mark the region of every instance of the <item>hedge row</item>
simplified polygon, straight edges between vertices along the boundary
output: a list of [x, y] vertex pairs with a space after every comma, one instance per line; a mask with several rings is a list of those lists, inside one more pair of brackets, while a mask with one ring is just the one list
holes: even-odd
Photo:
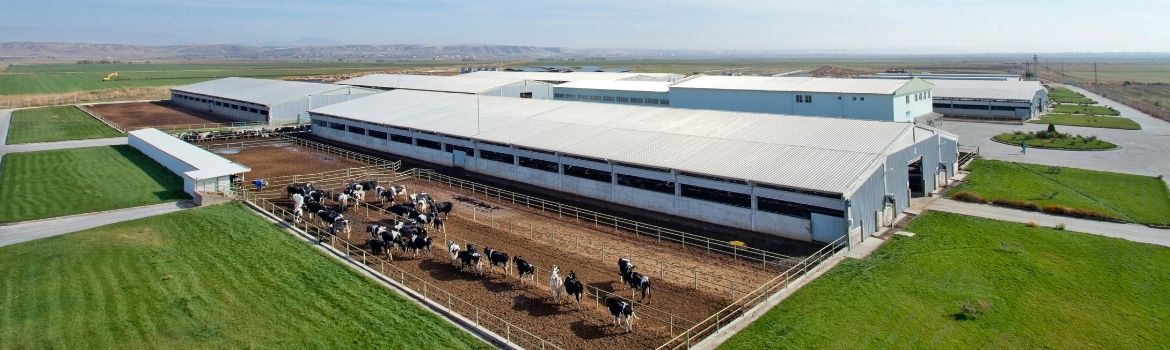
[[959, 191], [952, 194], [951, 198], [955, 200], [966, 202], [982, 204], [991, 204], [1025, 210], [1042, 212], [1055, 215], [1111, 221], [1120, 221], [1110, 214], [1090, 209], [1073, 208], [1061, 205], [1051, 204], [1042, 206], [1036, 203], [1028, 201], [1009, 199], [1000, 199], [988, 200], [979, 194], [967, 191]]

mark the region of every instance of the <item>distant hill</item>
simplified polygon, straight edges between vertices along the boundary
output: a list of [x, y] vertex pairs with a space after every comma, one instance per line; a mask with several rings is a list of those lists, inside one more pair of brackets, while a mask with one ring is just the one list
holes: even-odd
[[171, 45], [159, 46], [110, 44], [39, 42], [0, 42], [0, 56], [14, 58], [98, 59], [107, 57], [120, 60], [136, 59], [367, 59], [527, 59], [581, 57], [632, 56], [645, 53], [639, 50], [571, 49], [552, 47], [498, 45], [409, 45], [405, 44], [385, 45], [328, 45], [324, 46], [302, 45], [279, 46], [223, 45]]

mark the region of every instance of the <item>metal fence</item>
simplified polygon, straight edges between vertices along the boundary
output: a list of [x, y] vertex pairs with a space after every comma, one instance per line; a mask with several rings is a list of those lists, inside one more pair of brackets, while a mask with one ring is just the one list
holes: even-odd
[[846, 248], [847, 240], [843, 237], [831, 243], [780, 274], [771, 280], [753, 290], [734, 302], [729, 306], [719, 311], [690, 328], [685, 330], [662, 345], [657, 349], [686, 349], [708, 337], [717, 333], [724, 327], [777, 292], [789, 286], [792, 281], [803, 276], [842, 249]]
[[112, 121], [91, 110], [87, 106], [82, 105], [75, 106], [92, 117], [102, 122], [112, 128], [120, 132], [125, 133], [126, 131], [119, 124]]
[[[244, 149], [254, 147], [273, 146], [285, 144], [301, 146], [311, 150], [329, 153], [339, 156], [345, 159], [372, 165], [394, 165], [395, 170], [401, 165], [401, 161], [393, 161], [383, 158], [356, 152], [333, 146], [327, 145], [297, 137], [291, 137], [284, 135], [278, 135], [273, 137], [258, 139], [251, 139], [239, 141], [204, 145], [197, 145], [205, 150], [212, 151], [227, 149]], [[272, 183], [271, 179], [268, 180]]]
[[512, 343], [527, 349], [561, 349], [556, 344], [511, 323], [421, 278], [388, 263], [386, 259], [374, 255], [346, 241], [336, 238], [329, 234], [329, 229], [306, 220], [298, 222], [294, 220], [291, 212], [259, 196], [245, 198], [254, 206], [262, 210], [315, 238], [320, 242], [343, 254], [352, 262], [362, 264], [388, 279], [395, 280], [404, 287], [414, 292], [435, 306], [461, 315], [478, 326], [488, 329]]

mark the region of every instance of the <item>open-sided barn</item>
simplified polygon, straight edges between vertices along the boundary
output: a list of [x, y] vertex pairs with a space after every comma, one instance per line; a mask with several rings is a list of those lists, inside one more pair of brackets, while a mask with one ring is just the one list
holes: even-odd
[[494, 96], [545, 99], [551, 99], [553, 84], [539, 81], [499, 77], [438, 76], [430, 75], [383, 74], [371, 74], [359, 77], [340, 81], [336, 84], [372, 88], [382, 90], [408, 90], [442, 92]]
[[374, 94], [380, 90], [330, 84], [262, 79], [231, 77], [171, 88], [171, 101], [176, 104], [197, 110], [206, 111], [242, 121], [258, 121], [273, 124], [285, 124], [308, 122], [307, 110]]
[[669, 214], [801, 240], [829, 242], [847, 235], [854, 244], [875, 231], [908, 206], [910, 198], [933, 190], [954, 174], [958, 152], [956, 137], [936, 129], [904, 123], [750, 113], [492, 97], [398, 90], [311, 110], [315, 136], [531, 185]]

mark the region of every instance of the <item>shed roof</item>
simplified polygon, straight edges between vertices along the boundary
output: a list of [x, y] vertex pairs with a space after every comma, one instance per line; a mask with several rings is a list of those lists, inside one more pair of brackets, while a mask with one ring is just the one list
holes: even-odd
[[442, 92], [477, 94], [487, 92], [505, 86], [527, 84], [549, 85], [548, 83], [512, 78], [508, 78], [456, 76], [439, 76], [396, 74], [372, 74], [360, 77], [336, 82], [338, 84], [371, 87], [385, 89], [401, 89]]
[[225, 99], [254, 103], [262, 105], [272, 105], [314, 95], [330, 93], [373, 93], [378, 91], [368, 89], [330, 84], [235, 77], [229, 77], [203, 82], [175, 87], [172, 90], [217, 97]]
[[648, 92], [668, 92], [671, 82], [663, 81], [618, 80], [613, 81], [609, 80], [579, 80], [564, 83], [556, 86], [559, 88], [571, 88], [601, 90], [625, 91]]
[[990, 100], [1007, 100], [1030, 101], [1039, 93], [1045, 91], [1044, 87], [1037, 81], [1020, 81], [1004, 80], [1000, 81], [990, 80], [930, 80], [935, 86], [932, 93], [934, 97], [965, 99]]
[[906, 88], [913, 87], [914, 92], [929, 88], [929, 84], [924, 84], [919, 80], [849, 79], [804, 77], [727, 76], [710, 76], [702, 75], [672, 85], [671, 88], [684, 88], [736, 90], [837, 93], [877, 94], [893, 95], [905, 92]]
[[139, 139], [157, 149], [195, 168], [195, 169], [184, 174], [196, 180], [200, 180], [243, 173], [252, 170], [247, 167], [229, 160], [153, 128], [147, 128], [128, 132], [131, 137]]
[[905, 123], [723, 111], [684, 109], [491, 97], [478, 98], [472, 96], [398, 90], [315, 109], [309, 113], [379, 124], [577, 155], [811, 190], [835, 193], [852, 193], [859, 177], [873, 170], [902, 136], [919, 127]]
[[520, 72], [498, 71], [478, 71], [459, 75], [466, 77], [499, 78], [560, 82], [564, 82], [586, 80], [662, 80], [667, 81], [681, 79], [683, 75], [671, 73], [644, 73], [622, 72]]

